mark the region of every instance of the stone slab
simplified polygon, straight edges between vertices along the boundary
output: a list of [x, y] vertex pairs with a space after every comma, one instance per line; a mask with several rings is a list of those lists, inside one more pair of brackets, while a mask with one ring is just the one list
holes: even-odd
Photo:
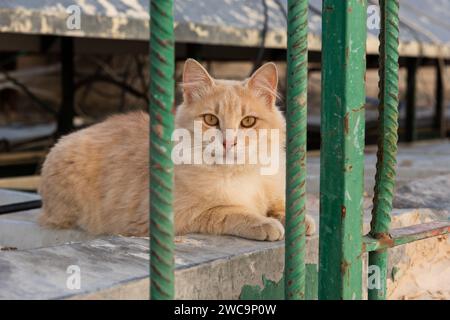
[[394, 206], [398, 208], [425, 207], [450, 211], [450, 174], [445, 175], [433, 176], [425, 179], [421, 179], [414, 181], [408, 183], [398, 189], [394, 201]]
[[[126, 297], [144, 299], [148, 298], [148, 284], [149, 242], [148, 238], [108, 237], [81, 242], [36, 249], [0, 252], [0, 299], [117, 299]], [[195, 234], [176, 238], [176, 299], [238, 299], [244, 285], [262, 285], [263, 277], [276, 282], [281, 280], [283, 274], [284, 258], [284, 242], [263, 242], [225, 236], [214, 236]], [[417, 223], [437, 218], [435, 212], [429, 209], [415, 210], [402, 209], [393, 212], [394, 227]], [[81, 288], [77, 290], [69, 290], [66, 285], [69, 275], [66, 269], [72, 265], [80, 266]], [[318, 251], [318, 236], [307, 237], [306, 262], [312, 264], [317, 263]], [[404, 256], [402, 246], [390, 250], [390, 268], [408, 258]], [[365, 229], [369, 228], [366, 222]]]
[[[0, 245], [16, 246], [19, 250], [0, 251], [0, 299], [120, 299], [129, 298], [148, 299], [148, 282], [149, 243], [148, 238], [105, 237], [94, 239], [78, 230], [48, 230], [40, 228], [35, 221], [39, 210], [30, 210], [24, 212], [0, 216]], [[284, 242], [266, 242], [252, 241], [235, 237], [199, 235], [195, 234], [176, 238], [176, 299], [238, 299], [244, 285], [263, 285], [263, 277], [276, 282], [282, 280], [284, 260]], [[400, 149], [399, 158], [403, 162], [412, 156], [411, 171], [422, 168], [423, 172], [432, 168], [449, 172], [445, 159], [450, 158], [450, 144], [447, 142]], [[443, 200], [442, 205], [446, 204], [445, 193], [449, 190], [446, 177], [438, 174], [426, 181], [418, 180], [411, 183], [406, 190], [399, 188], [398, 196], [406, 197], [408, 201], [416, 200], [414, 207], [430, 206]], [[401, 209], [395, 209], [392, 215], [394, 228], [448, 217], [448, 212], [435, 204], [438, 209], [406, 209], [412, 202], [404, 202]], [[412, 258], [406, 255], [406, 245], [390, 249], [388, 275], [392, 273], [396, 265], [410, 265]], [[0, 204], [4, 204], [37, 199], [38, 195], [2, 190], [0, 194]], [[81, 273], [81, 288], [77, 290], [68, 289], [66, 283], [69, 276], [66, 269], [71, 265], [79, 265]], [[316, 264], [318, 255], [318, 235], [307, 238], [306, 263]], [[308, 211], [318, 223], [319, 198], [316, 193], [308, 195]], [[370, 196], [365, 201], [364, 232], [368, 231], [370, 219]], [[375, 157], [369, 154], [366, 158], [366, 165], [373, 166]], [[438, 189], [424, 194], [418, 193], [425, 186]], [[314, 165], [318, 158], [311, 155], [309, 163]], [[434, 157], [443, 158], [433, 164]], [[418, 198], [425, 199], [423, 203], [416, 202]]]
[[[8, 214], [0, 215], [0, 248], [3, 247], [23, 249], [28, 249], [52, 246], [66, 243], [83, 241], [95, 238], [94, 237], [80, 230], [73, 229], [65, 230], [57, 230], [44, 228], [37, 224], [37, 219], [40, 209], [34, 209]], [[40, 196], [36, 194], [0, 189], [0, 205], [10, 204], [27, 201], [40, 199]]]

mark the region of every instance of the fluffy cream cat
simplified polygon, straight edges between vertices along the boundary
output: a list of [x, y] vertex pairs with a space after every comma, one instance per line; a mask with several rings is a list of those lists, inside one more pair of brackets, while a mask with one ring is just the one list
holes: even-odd
[[[213, 79], [197, 61], [190, 59], [185, 62], [183, 77], [183, 103], [177, 108], [175, 128], [182, 128], [194, 135], [194, 122], [200, 123], [202, 130], [215, 129], [225, 134], [220, 144], [223, 158], [230, 152], [237, 154], [248, 151], [252, 140], [260, 137], [261, 129], [278, 129], [280, 140], [274, 142], [268, 134], [268, 150], [278, 150], [277, 171], [272, 174], [261, 174], [262, 163], [218, 164], [181, 164], [175, 166], [175, 182], [174, 205], [176, 234], [201, 233], [234, 235], [250, 239], [275, 241], [284, 238], [285, 194], [284, 140], [285, 136], [285, 120], [275, 104], [278, 78], [276, 66], [272, 63], [265, 64], [248, 79], [242, 82]], [[43, 201], [43, 211], [39, 219], [42, 225], [58, 228], [78, 227], [94, 234], [114, 234], [148, 236], [149, 189], [148, 155], [149, 149], [149, 116], [144, 113], [132, 113], [112, 117], [103, 122], [63, 137], [50, 152], [43, 166], [40, 190]], [[255, 136], [249, 135], [244, 144], [237, 143], [237, 133], [254, 129]], [[314, 234], [314, 221], [307, 215], [307, 234]], [[189, 152], [194, 152], [198, 146], [190, 145]], [[236, 134], [226, 137], [225, 130]], [[204, 140], [200, 146], [202, 152], [206, 146]]]

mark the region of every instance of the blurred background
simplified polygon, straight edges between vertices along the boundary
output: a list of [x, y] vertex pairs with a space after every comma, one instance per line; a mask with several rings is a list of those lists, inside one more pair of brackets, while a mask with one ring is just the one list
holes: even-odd
[[[149, 1], [145, 0], [0, 0], [0, 188], [35, 191], [39, 178], [39, 168], [49, 149], [61, 135], [91, 125], [114, 113], [148, 109]], [[286, 19], [286, 0], [175, 0], [176, 68], [176, 81], [180, 82], [180, 74], [184, 59], [191, 57], [203, 63], [213, 77], [228, 79], [245, 79], [256, 68], [266, 61], [276, 61], [280, 71], [280, 91], [283, 97], [285, 93]], [[450, 0], [402, 0], [400, 8], [400, 141], [410, 141], [448, 137], [450, 125], [449, 76], [450, 50]], [[321, 18], [321, 0], [311, 0], [309, 10], [309, 38], [308, 146], [311, 150], [320, 148]], [[377, 1], [368, 1], [368, 21], [366, 93], [366, 144], [376, 144], [378, 89], [378, 48], [379, 16]], [[277, 104], [284, 110], [286, 100], [280, 99]], [[180, 93], [177, 87], [177, 103], [180, 103]]]

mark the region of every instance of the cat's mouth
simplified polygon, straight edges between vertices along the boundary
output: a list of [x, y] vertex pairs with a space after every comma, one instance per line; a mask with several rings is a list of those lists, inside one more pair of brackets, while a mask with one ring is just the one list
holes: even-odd
[[227, 161], [233, 160], [233, 164], [239, 164], [235, 162], [238, 161], [240, 157], [245, 156], [248, 150], [247, 146], [243, 148], [236, 145], [229, 147], [225, 148], [225, 147], [221, 148], [219, 147], [216, 149], [211, 151], [211, 157], [215, 159], [214, 164], [223, 164], [227, 163]]
[[207, 147], [203, 149], [204, 151], [203, 155], [204, 159], [207, 164], [218, 165], [260, 165], [261, 163], [257, 148], [253, 148], [248, 145], [244, 145], [244, 146], [236, 144], [227, 148], [218, 146], [209, 153], [208, 152]]
[[257, 143], [251, 143], [251, 140], [246, 143], [238, 143], [231, 145], [224, 144], [221, 140], [215, 140], [218, 142], [204, 141], [198, 143], [190, 144], [184, 147], [181, 145], [176, 145], [172, 153], [172, 158], [175, 165], [217, 166], [224, 165], [228, 167], [232, 166], [245, 167], [257, 167], [264, 171], [260, 174], [269, 175], [276, 174], [280, 167], [281, 159], [283, 153], [279, 145], [271, 142], [262, 145]]

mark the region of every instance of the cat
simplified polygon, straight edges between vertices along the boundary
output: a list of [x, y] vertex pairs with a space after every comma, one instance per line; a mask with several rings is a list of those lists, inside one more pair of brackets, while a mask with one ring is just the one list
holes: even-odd
[[[278, 72], [275, 64], [267, 63], [261, 67], [249, 78], [243, 81], [220, 80], [212, 78], [199, 62], [189, 58], [185, 63], [183, 73], [183, 102], [177, 109], [174, 126], [193, 134], [196, 122], [204, 131], [211, 129], [224, 133], [223, 140], [219, 141], [222, 154], [217, 154], [217, 160], [230, 153], [236, 155], [249, 149], [251, 140], [259, 137], [262, 129], [278, 129], [280, 136], [279, 142], [268, 139], [268, 144], [279, 152], [278, 169], [274, 174], [261, 174], [261, 163], [220, 164], [220, 160], [210, 164], [176, 164], [174, 170], [174, 217], [176, 234], [199, 233], [222, 235], [232, 235], [250, 239], [274, 241], [283, 239], [285, 216], [285, 119], [275, 104], [277, 94]], [[103, 122], [62, 137], [49, 153], [43, 165], [39, 190], [43, 203], [43, 210], [39, 218], [40, 225], [56, 228], [80, 228], [92, 234], [120, 234], [126, 236], [149, 236], [149, 168], [148, 164], [149, 144], [149, 115], [143, 112], [134, 112], [128, 114], [112, 116]], [[253, 129], [258, 135], [249, 137], [244, 144], [237, 144], [237, 136], [225, 136], [226, 129], [236, 133]], [[314, 220], [306, 215], [307, 234], [313, 234], [315, 230]], [[199, 148], [190, 144], [189, 152], [193, 152]], [[204, 140], [199, 147], [203, 151], [205, 147]]]

